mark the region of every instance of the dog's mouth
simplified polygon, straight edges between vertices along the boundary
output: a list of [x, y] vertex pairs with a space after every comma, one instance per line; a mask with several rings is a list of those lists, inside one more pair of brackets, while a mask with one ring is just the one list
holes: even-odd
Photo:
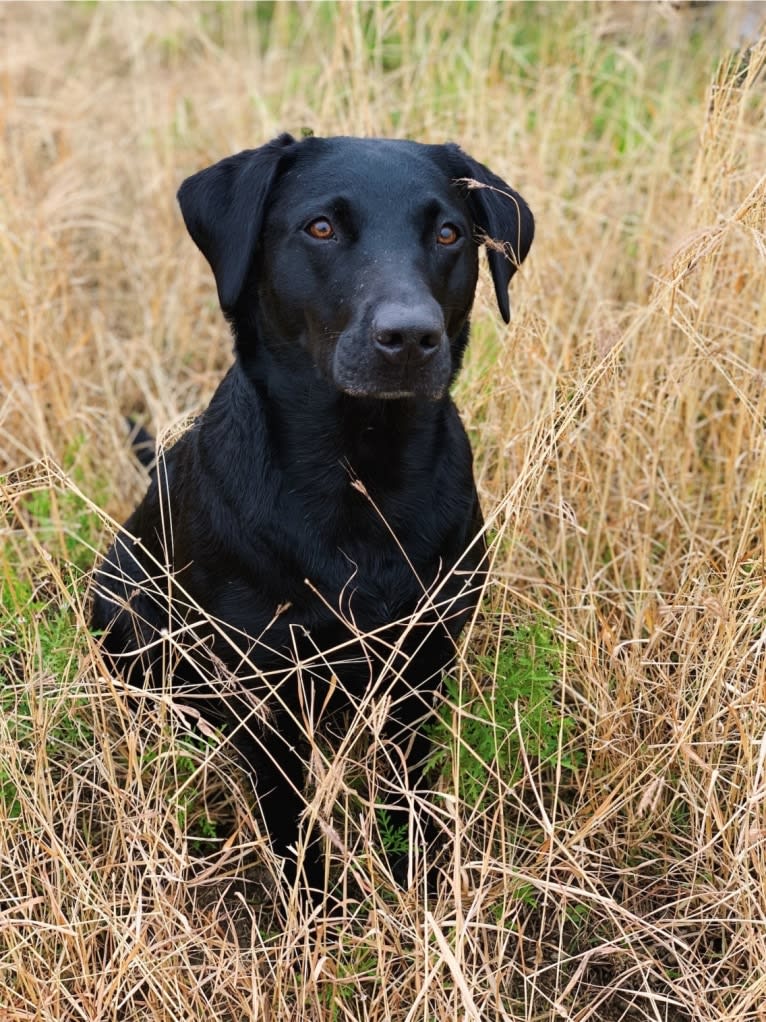
[[339, 385], [339, 389], [350, 397], [391, 401], [407, 399], [423, 399], [437, 401], [444, 397], [445, 389], [435, 390], [428, 390], [411, 388], [407, 389], [381, 389], [353, 387]]

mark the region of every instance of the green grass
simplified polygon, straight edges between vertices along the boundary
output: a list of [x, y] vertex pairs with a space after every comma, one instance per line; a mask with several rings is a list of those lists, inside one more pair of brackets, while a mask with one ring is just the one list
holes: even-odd
[[497, 652], [491, 656], [479, 656], [477, 666], [486, 680], [478, 694], [467, 690], [452, 676], [445, 680], [447, 703], [441, 711], [438, 724], [433, 727], [434, 752], [428, 766], [445, 776], [456, 775], [459, 796], [468, 805], [476, 807], [495, 799], [502, 788], [516, 783], [527, 769], [539, 772], [559, 768], [565, 772], [572, 770], [578, 757], [576, 752], [562, 752], [563, 748], [572, 749], [575, 721], [561, 712], [559, 700], [564, 654], [549, 621], [541, 619], [500, 634]]

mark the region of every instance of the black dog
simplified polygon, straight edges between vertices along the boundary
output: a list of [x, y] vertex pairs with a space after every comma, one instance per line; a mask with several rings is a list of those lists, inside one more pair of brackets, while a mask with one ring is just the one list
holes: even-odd
[[[478, 246], [484, 241], [501, 315], [509, 321], [508, 283], [533, 241], [534, 221], [522, 197], [454, 145], [343, 138], [294, 140], [285, 134], [256, 150], [244, 151], [192, 176], [182, 184], [178, 197], [187, 228], [214, 271], [221, 307], [234, 332], [236, 360], [198, 423], [159, 459], [148, 494], [128, 521], [97, 572], [93, 619], [112, 664], [136, 683], [157, 685], [164, 678], [207, 701], [202, 712], [233, 726], [236, 743], [251, 765], [274, 846], [293, 878], [306, 762], [306, 729], [378, 691], [390, 695], [388, 733], [404, 751], [412, 775], [428, 751], [420, 723], [455, 652], [455, 640], [476, 604], [483, 579], [481, 521], [469, 444], [448, 390], [462, 362], [478, 271]], [[320, 859], [314, 848], [304, 861], [309, 887], [321, 884]]]

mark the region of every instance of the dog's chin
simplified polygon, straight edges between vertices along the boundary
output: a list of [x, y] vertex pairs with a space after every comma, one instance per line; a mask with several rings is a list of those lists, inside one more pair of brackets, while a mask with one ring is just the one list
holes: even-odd
[[449, 371], [431, 372], [427, 371], [395, 373], [383, 371], [379, 372], [361, 365], [352, 365], [337, 364], [332, 367], [329, 375], [334, 386], [341, 392], [351, 397], [384, 401], [411, 400], [439, 401], [444, 398], [449, 386]]

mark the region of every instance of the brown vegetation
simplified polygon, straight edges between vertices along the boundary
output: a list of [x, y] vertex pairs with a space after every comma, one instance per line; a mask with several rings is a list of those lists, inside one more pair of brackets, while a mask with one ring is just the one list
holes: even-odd
[[[766, 41], [729, 53], [721, 5], [364, 3], [354, 4], [5, 5], [0, 12], [5, 58], [0, 80], [0, 536], [0, 1020], [493, 1019], [765, 1020], [766, 1016], [766, 580], [764, 509], [766, 478]], [[311, 924], [291, 905], [278, 928], [260, 881], [277, 868], [264, 846], [249, 786], [216, 746], [188, 743], [169, 695], [134, 713], [119, 682], [106, 674], [86, 627], [86, 571], [146, 484], [126, 445], [122, 413], [135, 412], [162, 435], [204, 406], [231, 355], [210, 272], [184, 232], [173, 195], [182, 177], [219, 157], [304, 126], [320, 134], [375, 134], [458, 141], [521, 191], [538, 217], [535, 247], [513, 284], [514, 319], [505, 330], [484, 279], [474, 317], [474, 338], [457, 396], [471, 434], [495, 563], [483, 615], [466, 636], [455, 684], [485, 706], [501, 674], [520, 670], [514, 647], [539, 630], [555, 639], [554, 760], [530, 746], [523, 696], [505, 723], [517, 755], [514, 770], [488, 769], [482, 797], [466, 798], [457, 748], [468, 711], [454, 711], [439, 803], [451, 822], [450, 870], [437, 900], [393, 889], [368, 838], [374, 816], [347, 779], [376, 761], [361, 745], [321, 764], [314, 802], [348, 804], [333, 840], [334, 868], [349, 879], [346, 912]]]

